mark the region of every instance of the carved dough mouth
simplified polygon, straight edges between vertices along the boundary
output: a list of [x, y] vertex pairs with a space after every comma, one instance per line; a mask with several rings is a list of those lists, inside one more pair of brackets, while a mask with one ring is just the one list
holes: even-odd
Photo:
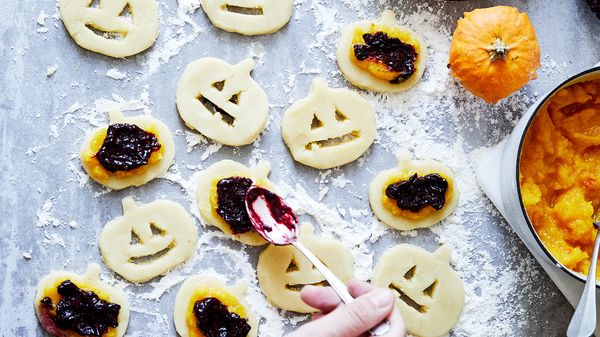
[[356, 130], [341, 136], [334, 137], [322, 140], [314, 141], [306, 144], [305, 149], [310, 151], [316, 148], [322, 148], [331, 147], [339, 145], [353, 141], [360, 138], [360, 131]]
[[[204, 96], [200, 96], [197, 98], [203, 106], [213, 115], [218, 115], [221, 117], [222, 121], [232, 127], [234, 126], [236, 119], [235, 117], [228, 113], [216, 104]], [[232, 96], [229, 101], [234, 104], [238, 104], [239, 100], [239, 94], [237, 94]]]
[[176, 245], [175, 240], [173, 240], [168, 244], [167, 243], [166, 247], [152, 254], [135, 257], [131, 257], [129, 258], [129, 262], [136, 264], [152, 263], [153, 262], [159, 259], [170, 252], [175, 246]]
[[84, 26], [95, 34], [101, 37], [111, 40], [122, 40], [126, 38], [127, 34], [126, 32], [109, 31], [105, 31], [98, 28], [93, 24], [88, 23]]
[[417, 311], [421, 313], [426, 313], [428, 309], [426, 306], [420, 304], [414, 300], [403, 291], [400, 286], [397, 285], [393, 283], [389, 285], [390, 289], [398, 293], [400, 299], [410, 307]]
[[263, 9], [260, 7], [247, 7], [232, 5], [226, 4], [222, 6], [222, 10], [227, 11], [233, 13], [247, 15], [253, 15], [257, 16], [259, 15], [263, 15]]
[[326, 281], [325, 280], [318, 282], [314, 283], [298, 284], [286, 284], [285, 287], [286, 289], [296, 291], [300, 291], [305, 285], [322, 286], [329, 286], [329, 283]]

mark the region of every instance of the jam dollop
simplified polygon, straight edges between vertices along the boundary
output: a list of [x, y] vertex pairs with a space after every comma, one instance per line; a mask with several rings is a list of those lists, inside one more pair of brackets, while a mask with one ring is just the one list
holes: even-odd
[[193, 310], [195, 316], [197, 320], [197, 328], [207, 337], [246, 337], [251, 329], [246, 319], [240, 317], [238, 314], [229, 312], [228, 308], [215, 297], [208, 297], [195, 302]]
[[245, 195], [253, 183], [252, 179], [244, 177], [230, 177], [219, 180], [217, 184], [217, 196], [218, 200], [217, 207], [217, 212], [221, 217], [225, 221], [229, 224], [231, 229], [234, 234], [246, 233], [254, 229], [246, 209], [245, 202]]
[[102, 145], [96, 156], [100, 164], [109, 172], [124, 171], [129, 171], [142, 166], [147, 165], [152, 152], [157, 151], [162, 147], [155, 135], [142, 129], [136, 125], [123, 123], [109, 125], [106, 136]]
[[436, 173], [419, 176], [416, 173], [407, 180], [398, 182], [388, 185], [385, 191], [386, 196], [396, 201], [399, 208], [403, 210], [407, 210], [416, 213], [429, 205], [436, 210], [440, 210], [445, 205], [446, 199], [446, 193], [449, 187], [448, 181]]

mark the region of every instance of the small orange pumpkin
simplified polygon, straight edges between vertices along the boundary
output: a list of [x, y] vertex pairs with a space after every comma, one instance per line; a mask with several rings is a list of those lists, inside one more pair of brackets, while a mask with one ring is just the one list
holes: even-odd
[[449, 58], [449, 63], [453, 76], [460, 80], [465, 87], [475, 95], [479, 96], [489, 103], [494, 103], [508, 96], [522, 87], [529, 81], [536, 78], [536, 70], [540, 65], [540, 50], [534, 29], [526, 13], [519, 13], [518, 8], [506, 6], [498, 6], [471, 11], [464, 14], [464, 18], [459, 19], [450, 47]]

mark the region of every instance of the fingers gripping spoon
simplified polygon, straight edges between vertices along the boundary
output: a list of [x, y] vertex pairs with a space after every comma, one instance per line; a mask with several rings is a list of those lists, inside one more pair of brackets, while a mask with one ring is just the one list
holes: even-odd
[[[297, 235], [299, 224], [296, 216], [293, 210], [276, 194], [266, 189], [256, 186], [252, 186], [247, 192], [245, 196], [245, 201], [247, 212], [252, 223], [257, 232], [266, 240], [276, 245], [292, 245], [298, 249], [317, 269], [323, 276], [345, 304], [353, 303], [354, 299], [343, 282], [328, 268], [306, 247], [297, 239]], [[390, 323], [385, 320], [369, 331], [371, 336], [382, 336], [390, 330]]]

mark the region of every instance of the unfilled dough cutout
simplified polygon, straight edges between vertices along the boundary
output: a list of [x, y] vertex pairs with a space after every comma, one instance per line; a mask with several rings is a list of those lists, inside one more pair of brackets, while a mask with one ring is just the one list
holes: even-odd
[[[378, 21], [367, 20], [354, 22], [346, 26], [342, 31], [339, 43], [337, 49], [337, 59], [338, 65], [345, 78], [354, 85], [362, 89], [383, 92], [399, 92], [409, 89], [419, 81], [423, 74], [429, 57], [426, 43], [417, 33], [406, 27], [399, 25], [395, 17], [395, 13], [390, 10], [385, 10]], [[420, 46], [415, 66], [415, 73], [405, 81], [395, 84], [390, 82], [376, 77], [359, 67], [351, 60], [350, 53], [353, 47], [353, 36], [358, 29], [368, 32], [372, 25], [383, 26], [408, 32], [418, 40]]]
[[[191, 327], [188, 324], [188, 318], [195, 322], [196, 320], [193, 314], [193, 306], [195, 302], [203, 298], [210, 297], [215, 297], [219, 298], [218, 294], [225, 294], [226, 297], [233, 296], [228, 300], [237, 302], [241, 307], [236, 310], [232, 310], [223, 299], [219, 299], [223, 304], [227, 305], [230, 312], [236, 312], [239, 316], [238, 310], [243, 310], [245, 318], [251, 327], [248, 337], [257, 337], [258, 323], [256, 317], [244, 299], [247, 289], [247, 282], [241, 281], [233, 286], [228, 286], [221, 278], [214, 275], [195, 275], [187, 278], [177, 293], [174, 308], [174, 319], [175, 327], [179, 335], [185, 337], [198, 336], [199, 330], [194, 335], [190, 331]], [[198, 296], [205, 293], [206, 297]], [[193, 329], [198, 329], [194, 325]]]
[[[412, 160], [409, 151], [404, 151], [400, 154], [397, 167], [380, 172], [373, 180], [370, 186], [369, 193], [369, 202], [374, 213], [377, 218], [390, 227], [400, 230], [411, 230], [419, 228], [423, 228], [431, 226], [441, 221], [451, 214], [457, 207], [459, 199], [459, 191], [456, 185], [453, 173], [447, 166], [440, 162], [432, 160]], [[451, 198], [447, 199], [443, 207], [439, 210], [435, 210], [424, 218], [416, 220], [395, 214], [382, 203], [385, 196], [385, 190], [395, 177], [400, 176], [408, 177], [416, 173], [422, 175], [437, 173], [447, 178], [449, 188], [452, 192]]]
[[389, 249], [383, 254], [375, 267], [372, 280], [374, 285], [384, 288], [390, 288], [396, 295], [396, 302], [411, 334], [422, 337], [435, 337], [444, 335], [454, 326], [460, 315], [464, 304], [464, 284], [460, 277], [449, 265], [451, 253], [451, 248], [445, 244], [432, 253], [411, 244], [400, 244]]
[[34, 307], [38, 318], [42, 327], [50, 334], [56, 336], [65, 336], [65, 330], [60, 329], [44, 311], [41, 306], [40, 301], [45, 297], [50, 297], [55, 305], [60, 301], [61, 296], [57, 293], [56, 289], [63, 281], [69, 280], [79, 287], [80, 289], [93, 291], [103, 300], [120, 305], [118, 317], [118, 327], [114, 328], [110, 328], [108, 332], [113, 331], [115, 337], [120, 337], [124, 335], [127, 329], [129, 318], [129, 303], [123, 291], [101, 281], [100, 278], [100, 268], [98, 264], [91, 263], [84, 274], [80, 275], [70, 271], [54, 271], [43, 277], [38, 283], [36, 293], [34, 299]]
[[277, 31], [288, 23], [291, 17], [292, 11], [292, 0], [202, 0], [201, 3], [203, 9], [214, 26], [227, 31], [248, 35], [252, 35], [269, 34]]
[[357, 93], [347, 89], [337, 88], [329, 88], [324, 79], [317, 78], [312, 81], [312, 87], [309, 96], [294, 103], [285, 113], [282, 120], [282, 136], [295, 160], [306, 165], [320, 169], [326, 169], [346, 164], [359, 158], [372, 144], [376, 135], [376, 125], [374, 109], [368, 102]]
[[119, 58], [130, 56], [141, 52], [152, 46], [158, 36], [159, 24], [158, 4], [156, 0], [99, 0], [99, 7], [93, 7], [94, 0], [59, 0], [60, 15], [64, 25], [75, 42], [83, 48], [112, 57]]
[[[293, 246], [281, 246], [269, 245], [259, 256], [257, 268], [257, 275], [260, 286], [268, 300], [276, 307], [287, 310], [302, 313], [309, 313], [317, 311], [303, 302], [300, 297], [300, 290], [305, 285], [325, 285], [326, 281], [322, 275], [304, 255]], [[349, 250], [340, 242], [334, 239], [315, 236], [313, 224], [303, 223], [299, 232], [299, 240], [308, 248], [335, 274], [344, 282], [350, 281], [354, 276], [354, 260]]]
[[106, 133], [106, 127], [97, 128], [89, 133], [82, 146], [80, 155], [83, 168], [93, 180], [103, 185], [116, 190], [123, 189], [132, 186], [141, 186], [154, 179], [163, 173], [167, 171], [174, 161], [175, 151], [175, 146], [172, 134], [167, 125], [157, 119], [147, 115], [141, 115], [129, 117], [125, 117], [119, 110], [113, 110], [109, 112], [109, 124], [115, 124], [120, 123], [133, 124], [146, 131], [151, 132], [158, 138], [161, 148], [158, 152], [151, 154], [156, 157], [156, 162], [150, 162], [146, 165], [130, 171], [123, 172], [119, 171], [112, 173], [104, 170], [98, 161], [94, 157], [97, 151], [92, 146], [94, 139], [100, 131]]
[[123, 208], [123, 215], [106, 224], [100, 235], [99, 246], [103, 259], [108, 267], [129, 281], [136, 283], [145, 282], [164, 274], [185, 261], [194, 253], [198, 237], [198, 232], [193, 219], [183, 207], [177, 203], [167, 200], [157, 200], [147, 204], [139, 204], [131, 197], [127, 197], [122, 200]]
[[267, 179], [272, 165], [266, 161], [259, 161], [255, 167], [250, 168], [240, 163], [230, 160], [222, 160], [212, 165], [200, 173], [198, 180], [197, 190], [196, 194], [198, 207], [201, 215], [204, 221], [209, 224], [217, 227], [227, 235], [243, 243], [255, 246], [268, 243], [254, 230], [245, 233], [233, 234], [229, 224], [217, 213], [216, 208], [216, 189], [216, 185], [218, 181], [224, 178], [235, 177], [246, 177], [252, 179], [255, 185], [261, 186], [270, 190], [274, 190], [273, 184]]
[[236, 65], [231, 65], [222, 60], [215, 58], [203, 58], [188, 64], [178, 84], [176, 102], [179, 113], [187, 126], [198, 131], [207, 137], [225, 145], [238, 146], [249, 144], [257, 137], [264, 128], [268, 115], [268, 99], [263, 89], [252, 78], [250, 74], [254, 66], [252, 59], [246, 59]]

